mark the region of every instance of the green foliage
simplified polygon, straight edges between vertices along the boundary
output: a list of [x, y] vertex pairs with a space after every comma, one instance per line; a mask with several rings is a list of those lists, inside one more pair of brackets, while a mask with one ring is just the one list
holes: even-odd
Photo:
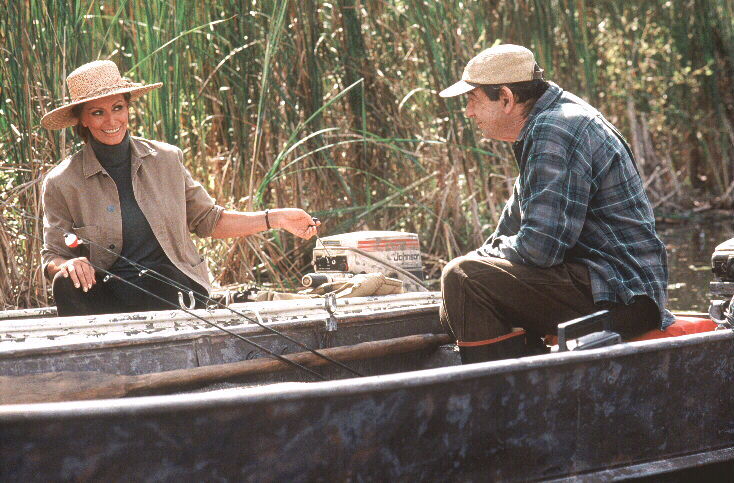
[[[238, 210], [297, 205], [323, 217], [323, 234], [358, 229], [402, 229], [419, 232], [431, 275], [436, 276], [443, 262], [478, 245], [496, 223], [516, 169], [509, 146], [478, 140], [475, 127], [463, 115], [463, 98], [443, 100], [435, 92], [457, 80], [468, 58], [497, 42], [523, 44], [534, 50], [548, 78], [593, 103], [628, 135], [642, 166], [653, 204], [678, 210], [706, 202], [731, 203], [734, 102], [734, 3], [730, 0], [677, 0], [649, 2], [530, 0], [488, 2], [409, 0], [337, 0], [329, 4], [310, 0], [214, 0], [206, 2], [151, 0], [75, 0], [59, 2], [28, 0], [0, 4], [0, 213], [7, 203], [40, 215], [40, 179], [49, 169], [80, 146], [70, 130], [49, 133], [39, 127], [40, 118], [66, 95], [64, 77], [80, 64], [99, 58], [112, 58], [126, 75], [138, 82], [164, 82], [164, 87], [135, 102], [132, 124], [135, 133], [175, 144], [184, 149], [187, 166], [221, 204]], [[251, 281], [290, 285], [307, 266], [312, 244], [296, 242], [292, 237], [267, 234], [247, 240], [223, 242], [201, 241], [220, 283]], [[39, 269], [38, 242], [18, 237], [20, 227], [39, 233], [37, 223], [12, 218], [6, 210], [0, 220], [0, 268], [11, 277], [0, 280], [0, 306], [43, 304], [45, 288]]]

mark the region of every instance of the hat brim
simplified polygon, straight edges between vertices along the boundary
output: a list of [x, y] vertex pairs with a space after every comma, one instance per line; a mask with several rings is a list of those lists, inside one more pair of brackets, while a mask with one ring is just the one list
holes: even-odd
[[131, 100], [135, 100], [150, 91], [160, 87], [164, 84], [160, 82], [155, 84], [143, 85], [136, 84], [125, 87], [111, 90], [100, 95], [87, 98], [66, 104], [47, 113], [41, 120], [41, 125], [47, 129], [52, 130], [56, 130], [74, 126], [78, 123], [78, 119], [72, 114], [72, 109], [78, 105], [95, 100], [119, 94], [130, 93]]
[[465, 81], [461, 80], [440, 92], [439, 96], [444, 98], [457, 96], [469, 92], [477, 87], [477, 85], [469, 83]]

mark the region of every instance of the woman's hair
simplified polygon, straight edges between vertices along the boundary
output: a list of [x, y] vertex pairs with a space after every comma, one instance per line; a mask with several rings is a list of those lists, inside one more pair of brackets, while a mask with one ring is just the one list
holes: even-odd
[[[86, 103], [82, 103], [76, 105], [72, 107], [71, 111], [74, 116], [78, 121], [74, 127], [75, 133], [85, 142], [83, 143], [88, 143], [91, 136], [91, 133], [88, 128], [82, 125], [81, 121], [81, 114], [84, 107]], [[122, 94], [129, 108], [131, 99], [131, 95], [128, 91]]]

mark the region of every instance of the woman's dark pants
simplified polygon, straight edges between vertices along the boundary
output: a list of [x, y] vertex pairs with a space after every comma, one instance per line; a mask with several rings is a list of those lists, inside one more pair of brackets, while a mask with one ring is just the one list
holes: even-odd
[[[159, 280], [147, 273], [135, 281], [135, 287], [130, 285], [119, 279], [111, 278], [106, 282], [102, 281], [106, 275], [96, 272], [96, 282], [88, 292], [75, 287], [71, 279], [63, 277], [59, 271], [54, 278], [52, 288], [54, 298], [59, 316], [89, 315], [113, 313], [147, 311], [173, 309], [179, 307], [178, 294], [180, 290], [165, 282]], [[172, 265], [164, 264], [154, 267], [155, 271], [171, 279], [201, 295], [206, 295], [206, 290]], [[144, 292], [144, 290], [166, 300], [162, 301]], [[205, 304], [197, 302], [196, 308], [202, 308]], [[185, 293], [184, 301], [188, 303], [189, 297]]]

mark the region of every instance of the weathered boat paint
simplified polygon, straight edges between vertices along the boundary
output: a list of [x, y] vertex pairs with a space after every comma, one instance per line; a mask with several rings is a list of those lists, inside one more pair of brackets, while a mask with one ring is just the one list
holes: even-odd
[[[652, 475], [713, 462], [734, 462], [734, 357], [734, 331], [716, 332], [630, 343], [584, 352], [568, 352], [504, 361], [316, 383], [288, 383], [187, 394], [97, 401], [0, 406], [0, 480], [114, 479], [167, 480], [182, 479], [228, 479], [270, 481], [409, 479], [514, 480], [561, 479], [594, 480]], [[420, 354], [420, 364], [403, 356], [384, 361], [373, 373], [451, 363], [456, 360], [443, 349], [434, 354]], [[317, 324], [324, 331], [322, 322], [305, 318], [279, 324]], [[436, 306], [423, 308], [435, 324]], [[346, 321], [337, 331], [350, 327]]]
[[57, 315], [57, 311], [55, 306], [50, 307], [46, 307], [14, 310], [0, 311], [0, 322], [7, 320], [17, 320], [31, 318], [51, 317]]
[[[131, 314], [119, 314], [94, 317], [73, 317], [8, 321], [0, 326], [0, 376], [14, 376], [63, 371], [96, 371], [112, 374], [135, 375], [238, 361], [267, 356], [264, 352], [247, 343], [195, 319], [180, 310]], [[327, 331], [326, 322], [329, 315], [323, 305], [323, 300], [267, 302], [234, 307], [254, 318], [252, 310], [257, 310], [268, 327], [282, 332], [311, 348], [325, 348], [417, 334], [442, 332], [437, 316], [440, 293], [422, 293], [340, 300], [337, 309], [337, 331]], [[196, 312], [221, 325], [279, 354], [299, 352], [304, 348], [224, 310]], [[395, 361], [371, 361], [359, 363], [372, 374], [398, 370], [412, 370], [423, 367], [423, 355], [410, 364], [407, 355], [403, 366], [395, 367]], [[286, 374], [275, 380], [312, 380], [308, 374]], [[331, 370], [330, 375], [341, 378], [348, 375], [347, 371]]]
[[13, 480], [106, 479], [172, 480], [183, 479], [274, 481], [409, 479], [523, 480], [624, 475], [627, 468], [647, 475], [708, 461], [725, 461], [734, 455], [734, 333], [729, 330], [674, 338], [630, 343], [584, 352], [559, 353], [513, 360], [311, 384], [295, 383], [194, 394], [113, 400], [0, 407], [0, 478]]

